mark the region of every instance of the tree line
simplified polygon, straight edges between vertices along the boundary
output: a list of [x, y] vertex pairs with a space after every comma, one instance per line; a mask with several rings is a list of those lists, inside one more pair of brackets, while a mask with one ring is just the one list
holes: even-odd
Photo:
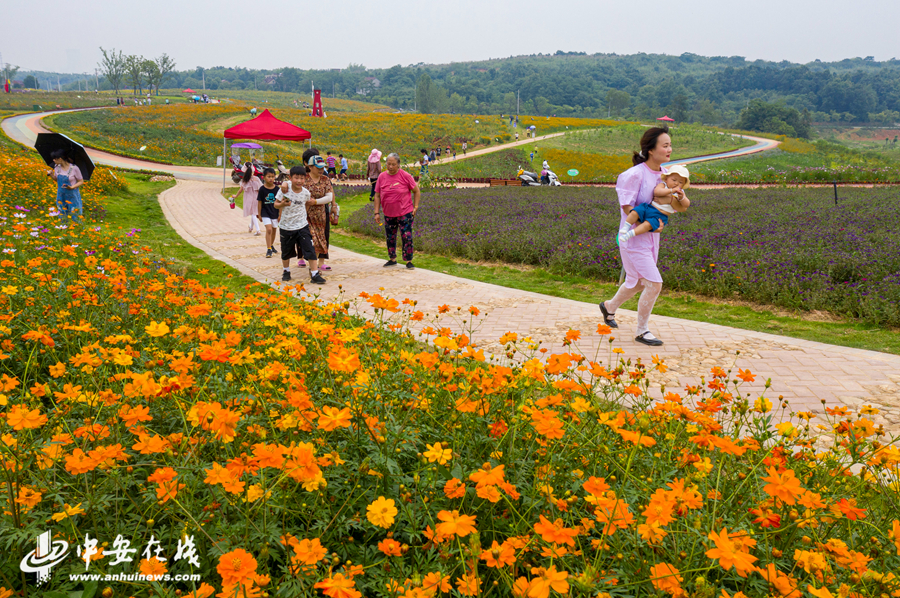
[[529, 114], [650, 119], [666, 114], [677, 121], [736, 126], [754, 100], [782, 107], [782, 116], [761, 119], [784, 129], [780, 123], [797, 122], [797, 115], [806, 122], [893, 122], [900, 119], [900, 60], [877, 62], [871, 57], [803, 64], [787, 62], [749, 61], [742, 57], [705, 57], [687, 53], [677, 56], [649, 54], [622, 55], [563, 52], [440, 65], [420, 64], [371, 70], [354, 63], [343, 69], [304, 69], [293, 67], [271, 70], [219, 67], [174, 71], [174, 62], [165, 55], [153, 61], [105, 49], [100, 67], [106, 81], [101, 85], [118, 90], [123, 84], [142, 92], [143, 85], [221, 89], [263, 89], [306, 94], [314, 86], [329, 95], [384, 104], [395, 108], [430, 113], [525, 113]]

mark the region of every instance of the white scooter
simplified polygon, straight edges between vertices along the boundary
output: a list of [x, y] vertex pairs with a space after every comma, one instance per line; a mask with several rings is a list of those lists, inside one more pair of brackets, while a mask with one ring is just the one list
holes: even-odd
[[539, 174], [525, 170], [520, 168], [517, 173], [517, 178], [522, 181], [522, 186], [562, 186], [556, 174], [548, 169], [547, 170], [547, 174], [549, 182], [542, 182]]

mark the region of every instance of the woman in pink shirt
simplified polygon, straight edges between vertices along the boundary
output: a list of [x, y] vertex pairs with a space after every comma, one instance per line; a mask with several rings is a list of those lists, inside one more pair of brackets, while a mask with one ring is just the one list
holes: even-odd
[[[619, 328], [614, 318], [617, 308], [640, 291], [637, 320], [636, 341], [649, 346], [660, 346], [664, 343], [649, 332], [649, 320], [653, 307], [662, 287], [662, 278], [657, 266], [660, 238], [659, 231], [633, 237], [619, 248], [626, 276], [625, 280], [614, 297], [599, 304], [605, 323], [610, 327]], [[653, 190], [660, 182], [660, 175], [667, 171], [661, 165], [668, 162], [673, 149], [667, 127], [655, 127], [646, 130], [640, 142], [641, 152], [633, 155], [633, 167], [620, 174], [617, 180], [616, 189], [621, 208], [620, 219], [620, 228], [624, 225], [628, 214], [635, 206], [653, 202]]]
[[386, 239], [389, 258], [384, 267], [396, 266], [396, 236], [398, 227], [401, 233], [402, 255], [408, 269], [413, 269], [413, 243], [412, 224], [420, 202], [420, 190], [412, 176], [400, 168], [400, 159], [398, 154], [392, 152], [386, 159], [386, 171], [380, 174], [375, 185], [374, 208], [376, 223], [380, 224], [380, 211], [384, 212]]

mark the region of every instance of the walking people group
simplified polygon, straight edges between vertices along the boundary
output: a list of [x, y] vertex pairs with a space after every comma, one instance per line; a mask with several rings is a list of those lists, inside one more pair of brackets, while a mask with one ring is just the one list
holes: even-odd
[[[291, 281], [290, 260], [297, 258], [297, 266], [308, 268], [312, 284], [325, 284], [323, 273], [332, 269], [325, 261], [329, 259], [330, 227], [338, 222], [339, 208], [336, 204], [327, 159], [321, 156], [316, 148], [309, 148], [302, 155], [303, 164], [291, 167], [288, 180], [279, 187], [276, 182], [276, 171], [272, 168], [263, 168], [261, 181], [255, 174], [251, 164], [246, 164], [239, 191], [228, 199], [233, 202], [238, 195], [243, 195], [244, 215], [252, 217], [247, 231], [257, 235], [261, 234], [260, 223], [265, 229], [266, 257], [270, 258], [280, 253], [275, 247], [275, 237], [279, 236], [283, 270], [282, 281]], [[399, 231], [402, 257], [407, 269], [414, 269], [412, 225], [421, 198], [418, 186], [414, 178], [401, 168], [399, 156], [394, 152], [387, 157], [382, 172], [382, 152], [374, 148], [368, 158], [366, 175], [371, 184], [370, 201], [374, 202], [375, 219], [380, 226], [383, 214], [389, 260], [384, 267], [397, 266], [397, 235]], [[342, 175], [346, 169], [346, 160], [340, 155]]]

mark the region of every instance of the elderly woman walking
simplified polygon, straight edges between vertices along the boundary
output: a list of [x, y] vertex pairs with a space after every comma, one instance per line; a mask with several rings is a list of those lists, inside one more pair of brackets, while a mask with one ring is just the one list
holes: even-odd
[[[662, 287], [662, 278], [657, 266], [660, 241], [659, 231], [633, 237], [619, 246], [626, 279], [614, 297], [599, 304], [605, 322], [609, 327], [618, 328], [614, 315], [618, 308], [637, 293], [641, 292], [638, 305], [636, 341], [649, 346], [661, 346], [664, 342], [649, 332], [649, 318]], [[667, 171], [661, 165], [668, 161], [672, 151], [672, 144], [667, 128], [654, 127], [645, 131], [640, 142], [641, 151], [633, 155], [633, 167], [620, 174], [617, 180], [616, 189], [621, 209], [619, 227], [626, 226], [626, 218], [636, 205], [649, 204], [653, 199], [653, 190], [660, 182], [660, 176]]]
[[370, 154], [367, 160], [367, 177], [371, 184], [370, 201], [373, 201], [375, 192], [376, 183], [378, 178], [382, 171], [381, 166], [381, 162], [382, 152], [377, 149], [373, 149]]
[[84, 184], [83, 176], [78, 166], [72, 163], [65, 150], [59, 149], [52, 152], [51, 157], [54, 163], [54, 170], [47, 171], [46, 175], [57, 182], [57, 210], [61, 219], [71, 218], [73, 222], [79, 222], [83, 211], [79, 187]]
[[407, 269], [413, 269], [413, 241], [412, 228], [414, 217], [418, 209], [421, 197], [420, 190], [414, 178], [400, 167], [400, 156], [392, 152], [386, 159], [386, 171], [379, 176], [375, 188], [374, 203], [375, 221], [380, 225], [381, 209], [384, 213], [384, 222], [389, 259], [383, 267], [396, 266], [396, 241], [397, 229], [401, 230], [402, 256]]

